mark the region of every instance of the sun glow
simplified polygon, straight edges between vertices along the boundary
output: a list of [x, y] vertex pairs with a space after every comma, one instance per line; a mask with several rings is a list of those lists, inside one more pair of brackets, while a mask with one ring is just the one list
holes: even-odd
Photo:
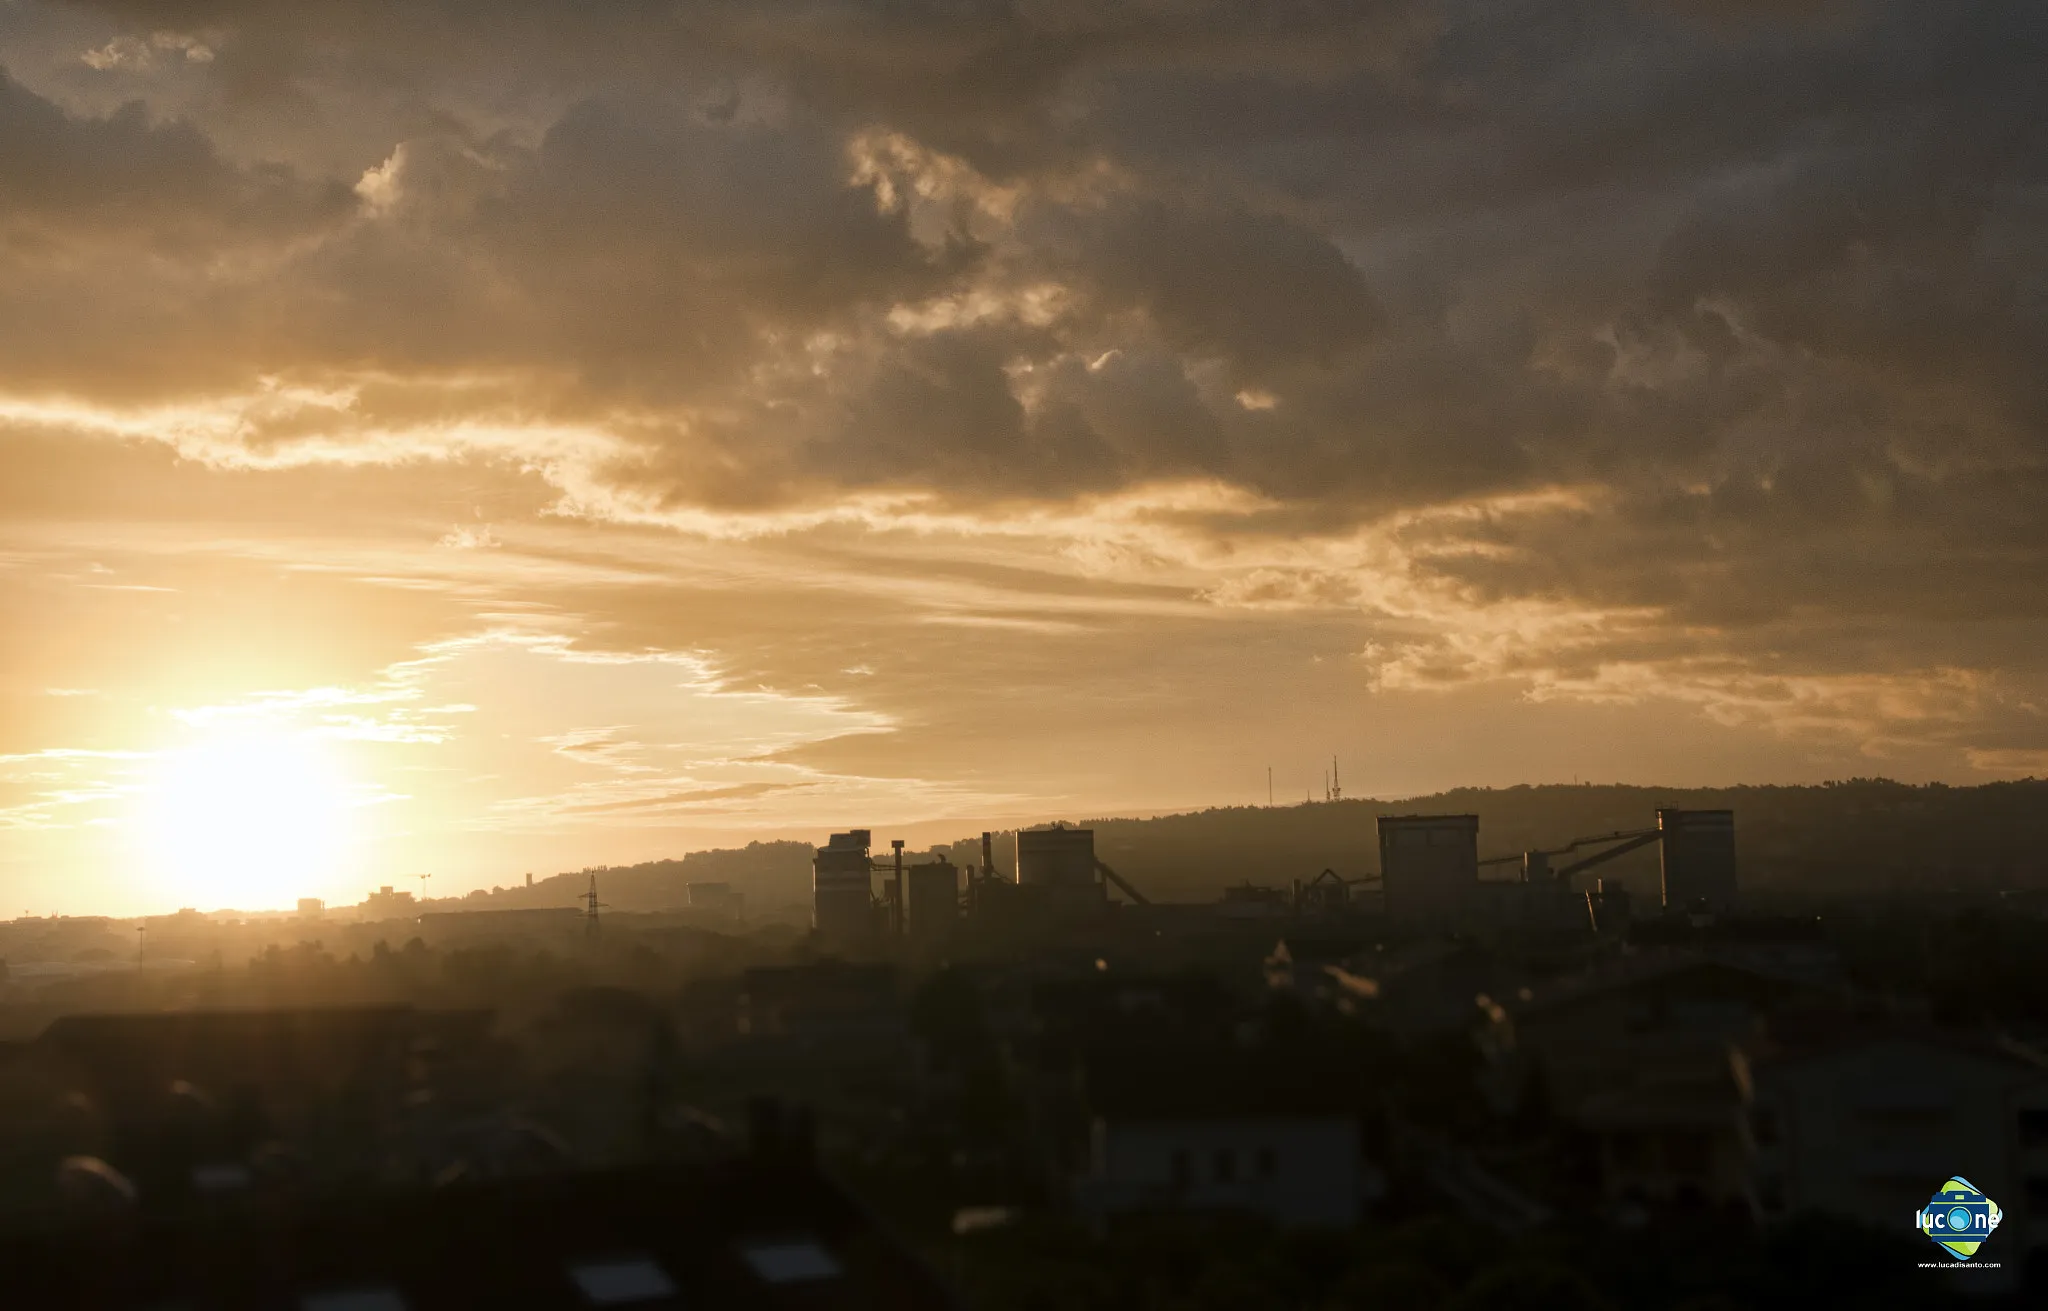
[[323, 743], [310, 737], [274, 732], [238, 732], [209, 735], [204, 741], [159, 755], [144, 791], [140, 828], [146, 862], [158, 887], [180, 904], [204, 909], [285, 907], [301, 895], [314, 895], [334, 882], [355, 835], [350, 788]]

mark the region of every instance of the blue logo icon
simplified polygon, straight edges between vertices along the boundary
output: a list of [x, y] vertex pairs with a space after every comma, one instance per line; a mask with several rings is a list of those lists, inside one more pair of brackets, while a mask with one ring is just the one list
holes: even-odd
[[1916, 1227], [1957, 1261], [1967, 1261], [1975, 1256], [1983, 1242], [1999, 1225], [2003, 1217], [2001, 1208], [1965, 1179], [1958, 1175], [1951, 1178], [1916, 1216]]

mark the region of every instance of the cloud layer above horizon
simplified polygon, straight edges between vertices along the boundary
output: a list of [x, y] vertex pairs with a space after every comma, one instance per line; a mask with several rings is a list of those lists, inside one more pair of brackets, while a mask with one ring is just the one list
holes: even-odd
[[0, 6], [0, 854], [0, 874], [54, 905], [59, 866], [91, 902], [139, 898], [113, 853], [136, 763], [219, 713], [261, 714], [347, 743], [386, 823], [375, 862], [430, 862], [473, 884], [532, 851], [573, 864], [856, 821], [968, 832], [989, 820], [1263, 799], [1269, 762], [1291, 796], [1338, 750], [1353, 792], [1600, 775], [1676, 783], [1877, 773], [1966, 781], [2048, 771], [2048, 20], [2030, 3], [1408, 0], [666, 3], [17, 0]]

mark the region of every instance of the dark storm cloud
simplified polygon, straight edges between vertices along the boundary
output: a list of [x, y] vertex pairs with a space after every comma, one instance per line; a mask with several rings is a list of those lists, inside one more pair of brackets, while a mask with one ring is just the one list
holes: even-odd
[[761, 360], [767, 335], [795, 334], [830, 323], [858, 306], [916, 294], [944, 273], [946, 258], [930, 256], [911, 240], [900, 216], [879, 213], [869, 192], [850, 185], [843, 144], [812, 120], [766, 124], [708, 118], [691, 105], [590, 99], [571, 105], [532, 150], [502, 143], [479, 150], [445, 138], [406, 142], [364, 186], [369, 212], [350, 232], [298, 269], [314, 292], [362, 291], [336, 297], [337, 314], [300, 323], [307, 353], [380, 357], [392, 368], [431, 360], [449, 368], [528, 367], [577, 373], [593, 400], [687, 400]]
[[1049, 112], [1073, 75], [1087, 70], [1176, 67], [1316, 80], [1364, 63], [1380, 64], [1426, 35], [1433, 22], [1428, 6], [1403, 0], [1279, 0], [1255, 6], [1204, 0], [775, 0], [621, 1], [595, 8], [548, 0], [445, 0], [422, 4], [345, 0], [307, 7], [256, 0], [85, 0], [70, 7], [110, 20], [122, 29], [218, 32], [217, 61], [261, 88], [304, 87], [342, 71], [374, 81], [436, 77], [446, 84], [479, 65], [530, 88], [670, 81], [676, 72], [769, 75], [799, 96], [861, 119], [882, 118], [943, 148], [971, 151], [982, 167], [1008, 173], [998, 162], [1044, 159], [1060, 141]]
[[154, 235], [207, 245], [234, 238], [264, 238], [299, 232], [336, 216], [347, 202], [346, 188], [304, 183], [287, 168], [240, 169], [222, 160], [203, 133], [186, 122], [155, 122], [145, 104], [136, 100], [104, 118], [73, 116], [24, 88], [0, 70], [0, 217], [18, 241], [39, 239], [61, 243], [81, 233], [112, 233], [129, 242]]
[[1287, 362], [1329, 363], [1368, 340], [1379, 314], [1358, 270], [1324, 237], [1284, 218], [1237, 208], [1207, 212], [1146, 197], [1120, 198], [1097, 212], [1053, 206], [1020, 222], [1020, 240], [1044, 250], [1069, 281], [1089, 289], [1109, 312], [1127, 308], [1141, 313], [1167, 346], [1192, 356], [1230, 358], [1250, 376]]
[[1118, 471], [1127, 478], [1188, 476], [1230, 470], [1233, 464], [1222, 421], [1208, 406], [1177, 355], [1159, 348], [1119, 349], [1092, 362], [1070, 357], [1049, 369], [1041, 406], [1045, 412], [1069, 415], [1068, 421], [1083, 424], [1114, 454]]

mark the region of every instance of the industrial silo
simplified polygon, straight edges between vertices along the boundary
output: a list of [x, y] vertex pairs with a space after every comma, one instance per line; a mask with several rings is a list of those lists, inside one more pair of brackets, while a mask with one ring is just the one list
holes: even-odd
[[857, 940], [871, 935], [875, 927], [871, 880], [870, 830], [856, 830], [832, 835], [827, 846], [815, 849], [813, 864], [814, 900], [814, 927], [821, 935], [840, 941]]
[[1663, 900], [1667, 909], [1726, 914], [1736, 909], [1737, 887], [1733, 810], [1685, 810], [1661, 807], [1657, 812], [1658, 827], [1662, 834], [1661, 849]]
[[1472, 910], [1478, 892], [1477, 815], [1473, 815], [1385, 816], [1377, 820], [1383, 896], [1386, 916], [1397, 923], [1431, 926], [1454, 923]]
[[1092, 829], [1058, 827], [1020, 831], [1017, 835], [1017, 883], [1053, 907], [1094, 907], [1106, 903], [1105, 892], [1097, 879]]
[[909, 932], [913, 937], [924, 939], [942, 936], [951, 929], [959, 914], [959, 867], [942, 858], [935, 862], [910, 866], [906, 870]]

